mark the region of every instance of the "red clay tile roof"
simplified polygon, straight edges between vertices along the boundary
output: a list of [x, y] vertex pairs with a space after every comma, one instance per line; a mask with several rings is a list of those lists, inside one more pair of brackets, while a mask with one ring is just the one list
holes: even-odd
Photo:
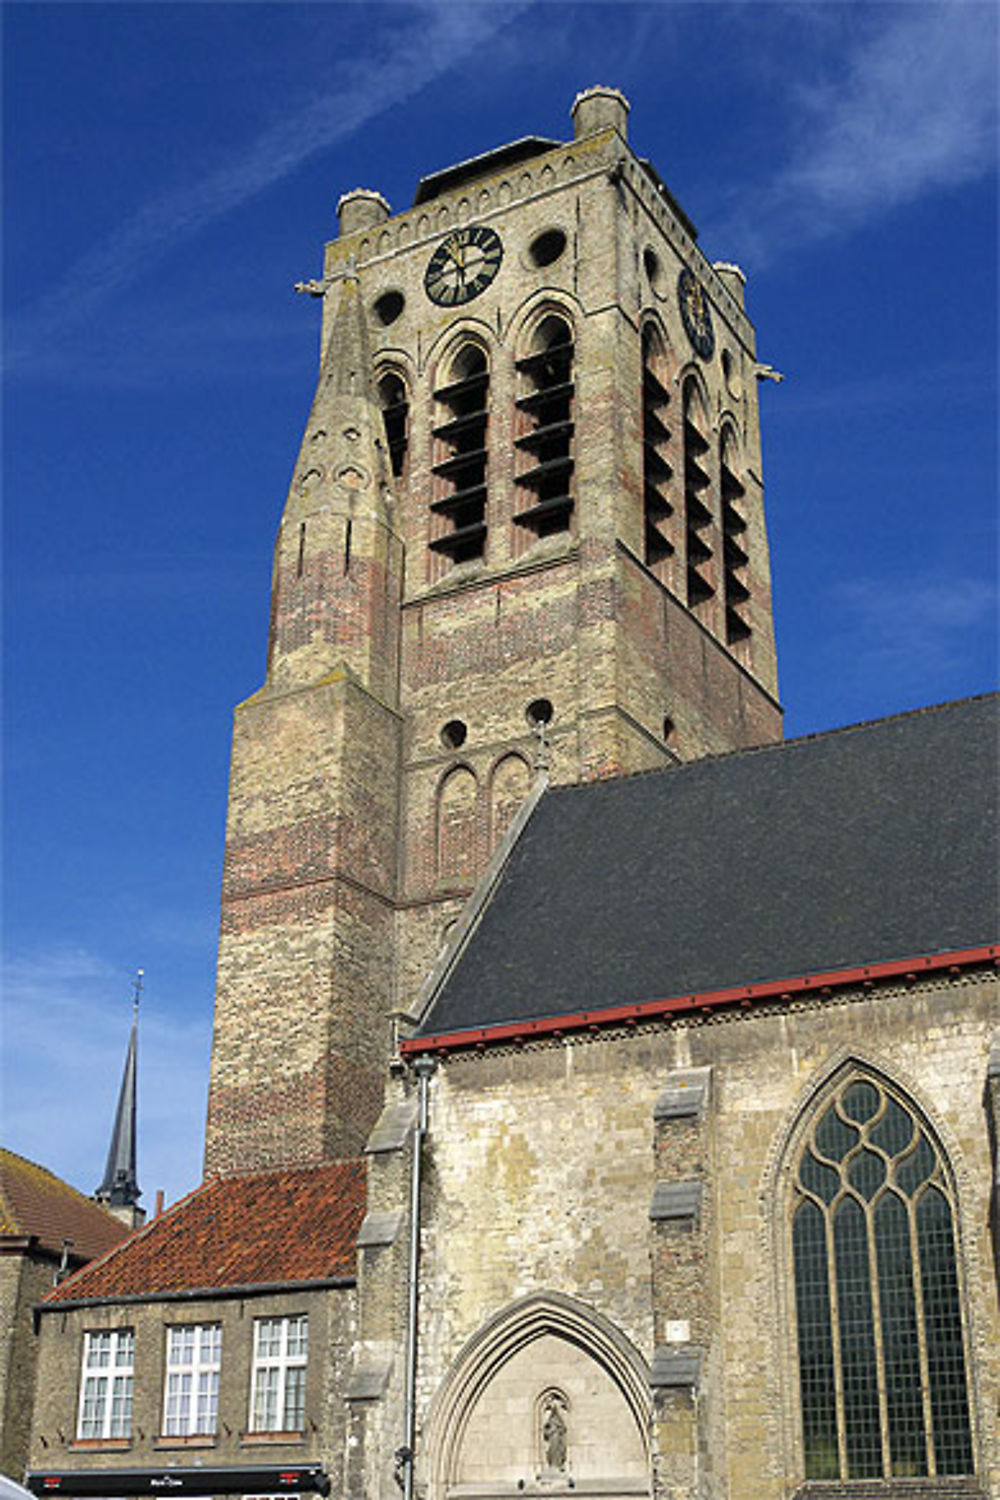
[[8, 1150], [0, 1149], [0, 1236], [34, 1237], [42, 1248], [60, 1254], [65, 1239], [71, 1241], [70, 1256], [78, 1262], [102, 1255], [130, 1233], [126, 1225], [45, 1168]]
[[334, 1279], [354, 1276], [356, 1238], [365, 1207], [365, 1164], [359, 1158], [311, 1168], [286, 1169], [259, 1174], [211, 1179], [104, 1257], [63, 1282], [45, 1299], [47, 1303], [165, 1294], [175, 1292]]

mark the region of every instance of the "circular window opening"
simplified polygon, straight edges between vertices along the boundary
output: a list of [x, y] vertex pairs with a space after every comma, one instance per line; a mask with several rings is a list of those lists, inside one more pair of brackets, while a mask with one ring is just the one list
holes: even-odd
[[653, 250], [647, 247], [643, 253], [643, 264], [647, 278], [654, 290], [658, 292], [662, 290], [663, 280], [663, 273], [660, 259]]
[[537, 236], [529, 245], [529, 257], [534, 266], [541, 268], [551, 265], [564, 253], [567, 241], [566, 234], [560, 229], [550, 229]]
[[395, 322], [403, 312], [405, 300], [402, 294], [398, 291], [390, 291], [383, 294], [376, 299], [373, 310], [378, 321], [384, 326], [388, 326]]
[[526, 718], [529, 725], [533, 728], [538, 728], [548, 724], [552, 721], [554, 711], [551, 701], [543, 698], [531, 701], [526, 710]]
[[467, 725], [462, 721], [456, 719], [446, 722], [441, 731], [440, 736], [443, 745], [448, 749], [457, 750], [464, 744], [467, 738]]

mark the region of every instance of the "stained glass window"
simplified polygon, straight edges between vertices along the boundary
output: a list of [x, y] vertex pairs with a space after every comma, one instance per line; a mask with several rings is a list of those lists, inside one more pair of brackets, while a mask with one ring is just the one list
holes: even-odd
[[877, 1079], [855, 1076], [845, 1081], [812, 1121], [798, 1157], [792, 1227], [801, 1402], [806, 1478], [851, 1479], [969, 1475], [973, 1469], [952, 1195], [939, 1148], [912, 1108]]

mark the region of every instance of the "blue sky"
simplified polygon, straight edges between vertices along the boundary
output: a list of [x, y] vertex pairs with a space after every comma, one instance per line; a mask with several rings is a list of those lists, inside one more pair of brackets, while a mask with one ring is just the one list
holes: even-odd
[[762, 358], [787, 376], [762, 390], [767, 498], [786, 732], [804, 733], [992, 688], [996, 669], [997, 11], [992, 4], [563, 3], [437, 4], [9, 4], [4, 8], [5, 504], [6, 533], [4, 1142], [90, 1191], [100, 1178], [127, 1036], [133, 970], [147, 970], [140, 1048], [140, 1178], [149, 1207], [159, 1186], [171, 1201], [198, 1181], [207, 1073], [231, 710], [262, 681], [272, 541], [315, 380], [318, 308], [291, 286], [318, 273], [340, 192], [375, 187], [403, 210], [420, 175], [527, 133], [566, 139], [573, 94], [596, 82], [616, 84], [631, 99], [630, 135], [695, 220], [707, 255], [743, 265]]

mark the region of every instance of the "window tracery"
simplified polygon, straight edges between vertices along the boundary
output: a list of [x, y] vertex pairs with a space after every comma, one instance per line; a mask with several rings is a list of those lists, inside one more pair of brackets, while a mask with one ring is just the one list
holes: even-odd
[[811, 1121], [796, 1164], [792, 1232], [801, 1409], [807, 1479], [865, 1479], [971, 1474], [973, 1465], [955, 1230], [954, 1197], [942, 1152], [912, 1106], [879, 1079], [855, 1073], [844, 1080]]

